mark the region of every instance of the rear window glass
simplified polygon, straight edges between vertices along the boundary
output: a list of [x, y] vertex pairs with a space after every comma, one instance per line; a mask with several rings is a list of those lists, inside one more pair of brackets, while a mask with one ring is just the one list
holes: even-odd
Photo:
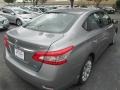
[[23, 26], [25, 28], [34, 30], [46, 32], [55, 33], [60, 33], [65, 32], [70, 29], [71, 25], [72, 26], [79, 16], [77, 15], [62, 13], [45, 13], [43, 14], [30, 22], [27, 24]]

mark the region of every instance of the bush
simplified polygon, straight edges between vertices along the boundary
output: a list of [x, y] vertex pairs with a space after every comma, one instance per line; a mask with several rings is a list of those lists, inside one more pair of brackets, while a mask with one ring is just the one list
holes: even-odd
[[4, 2], [8, 3], [12, 3], [16, 1], [17, 0], [4, 0]]
[[120, 0], [117, 0], [116, 3], [116, 8], [119, 9], [120, 9]]

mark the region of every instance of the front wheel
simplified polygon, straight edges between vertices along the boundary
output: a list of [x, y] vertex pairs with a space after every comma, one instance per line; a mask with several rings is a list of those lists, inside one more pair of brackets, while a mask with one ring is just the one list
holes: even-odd
[[16, 20], [16, 25], [19, 26], [23, 25], [22, 24], [22, 21], [19, 19]]
[[93, 57], [91, 56], [89, 56], [83, 66], [80, 74], [79, 82], [80, 84], [84, 84], [88, 79], [91, 73], [93, 65]]

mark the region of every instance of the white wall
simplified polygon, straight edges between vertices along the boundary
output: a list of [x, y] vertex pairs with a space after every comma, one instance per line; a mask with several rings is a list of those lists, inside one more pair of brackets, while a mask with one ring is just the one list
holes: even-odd
[[0, 7], [3, 7], [5, 4], [4, 0], [0, 0]]
[[23, 2], [23, 0], [16, 0], [16, 2]]

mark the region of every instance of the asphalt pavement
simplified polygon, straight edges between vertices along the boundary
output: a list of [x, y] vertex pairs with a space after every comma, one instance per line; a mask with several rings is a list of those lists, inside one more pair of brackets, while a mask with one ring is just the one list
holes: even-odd
[[[105, 51], [99, 60], [95, 65], [93, 69], [92, 75], [91, 76], [86, 84], [81, 86], [82, 85], [72, 87], [68, 90], [120, 90], [120, 39], [119, 41], [120, 35], [120, 31], [118, 31], [117, 40], [116, 39], [116, 44], [106, 49]], [[14, 73], [10, 71], [8, 67], [6, 66], [5, 61], [3, 57], [3, 48], [4, 50], [3, 41], [3, 37], [6, 31], [2, 30], [1, 32], [0, 30], [0, 90], [39, 90], [39, 89], [30, 84], [14, 74]], [[116, 15], [109, 15], [113, 18], [120, 20], [120, 15], [118, 14]], [[10, 28], [11, 29], [16, 27], [15, 25], [11, 25]], [[120, 23], [118, 26], [120, 27]]]

